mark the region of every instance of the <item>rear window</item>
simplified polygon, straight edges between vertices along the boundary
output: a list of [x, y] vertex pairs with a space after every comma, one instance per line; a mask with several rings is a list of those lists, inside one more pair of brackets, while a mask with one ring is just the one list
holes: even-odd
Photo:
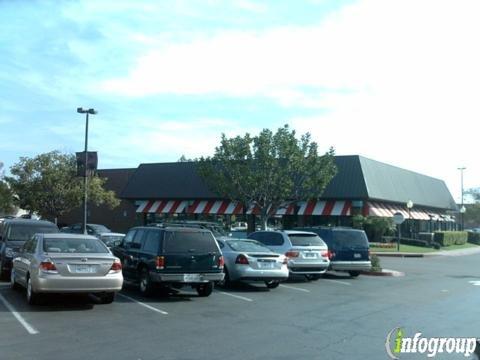
[[7, 236], [8, 241], [26, 241], [30, 239], [34, 234], [39, 233], [58, 233], [59, 231], [57, 227], [53, 225], [52, 226], [44, 225], [32, 225], [20, 224], [10, 225]]
[[43, 240], [43, 251], [53, 253], [109, 253], [109, 251], [105, 245], [101, 241], [97, 239], [68, 239], [62, 238], [48, 239], [48, 238]]
[[210, 232], [190, 232], [186, 231], [176, 232], [170, 231], [165, 233], [164, 244], [164, 249], [165, 253], [174, 252], [205, 253], [215, 253], [219, 252], [215, 239]]
[[256, 241], [252, 240], [231, 240], [227, 242], [227, 243], [232, 250], [240, 252], [273, 252], [268, 248], [264, 246], [264, 245]]
[[107, 226], [96, 224], [89, 224], [89, 227], [92, 228], [93, 231], [97, 233], [107, 233], [112, 231], [106, 227]]
[[288, 234], [289, 238], [293, 246], [324, 246], [326, 245], [322, 239], [317, 235], [309, 234]]
[[365, 233], [362, 231], [347, 231], [337, 230], [333, 232], [333, 242], [336, 247], [345, 248], [368, 248], [368, 240]]

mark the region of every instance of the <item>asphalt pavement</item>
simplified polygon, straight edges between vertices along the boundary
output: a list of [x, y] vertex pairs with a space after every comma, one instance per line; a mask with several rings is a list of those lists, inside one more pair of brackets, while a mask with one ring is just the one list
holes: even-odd
[[[193, 360], [204, 359], [387, 359], [385, 342], [388, 332], [400, 326], [409, 334], [420, 332], [427, 337], [480, 337], [478, 304], [480, 299], [480, 254], [465, 256], [410, 258], [382, 258], [382, 267], [406, 273], [401, 277], [389, 277], [328, 275], [317, 281], [308, 282], [300, 278], [289, 281], [271, 291], [260, 285], [244, 285], [229, 289], [217, 288], [209, 298], [199, 298], [192, 289], [169, 295], [159, 293], [149, 298], [143, 298], [134, 286], [127, 286], [111, 305], [96, 304], [93, 298], [78, 296], [48, 296], [46, 305], [30, 306], [26, 303], [24, 292], [10, 290], [7, 283], [0, 283], [0, 359], [130, 359], [134, 360], [165, 359]], [[464, 358], [451, 355], [439, 358]], [[402, 354], [399, 358], [416, 358]]]

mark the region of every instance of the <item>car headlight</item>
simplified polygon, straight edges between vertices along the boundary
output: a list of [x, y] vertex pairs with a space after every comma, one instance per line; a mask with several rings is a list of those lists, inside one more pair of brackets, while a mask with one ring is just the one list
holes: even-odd
[[8, 247], [6, 247], [5, 252], [5, 256], [9, 258], [14, 258], [16, 254], [14, 250], [12, 248]]

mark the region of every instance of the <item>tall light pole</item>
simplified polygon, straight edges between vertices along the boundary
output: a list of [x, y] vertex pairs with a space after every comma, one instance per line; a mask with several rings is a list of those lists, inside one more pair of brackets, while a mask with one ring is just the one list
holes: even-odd
[[409, 222], [409, 232], [410, 238], [413, 238], [413, 233], [412, 229], [411, 210], [412, 209], [414, 204], [413, 204], [412, 200], [408, 200], [406, 204], [408, 210]]
[[464, 192], [463, 173], [465, 169], [466, 171], [466, 167], [459, 167], [458, 170], [460, 170], [461, 178], [461, 212], [460, 210], [461, 216], [461, 229], [463, 232], [464, 228], [464, 215], [465, 211], [464, 202]]
[[87, 206], [88, 198], [87, 194], [88, 178], [87, 168], [88, 160], [88, 136], [89, 114], [93, 115], [98, 113], [92, 108], [88, 109], [84, 109], [81, 107], [77, 108], [77, 113], [86, 114], [85, 140], [85, 146], [84, 153], [85, 151], [84, 166], [84, 195], [83, 210], [84, 210], [82, 227], [83, 225], [83, 233], [87, 235]]

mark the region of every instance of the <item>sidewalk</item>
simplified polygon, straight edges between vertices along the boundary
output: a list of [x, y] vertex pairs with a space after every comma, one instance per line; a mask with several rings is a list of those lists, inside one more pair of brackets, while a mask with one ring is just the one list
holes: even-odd
[[410, 257], [417, 258], [421, 257], [442, 256], [460, 256], [471, 255], [480, 253], [480, 247], [476, 248], [471, 248], [455, 250], [442, 250], [433, 252], [423, 253], [396, 252], [376, 252], [372, 251], [371, 253], [381, 257]]

